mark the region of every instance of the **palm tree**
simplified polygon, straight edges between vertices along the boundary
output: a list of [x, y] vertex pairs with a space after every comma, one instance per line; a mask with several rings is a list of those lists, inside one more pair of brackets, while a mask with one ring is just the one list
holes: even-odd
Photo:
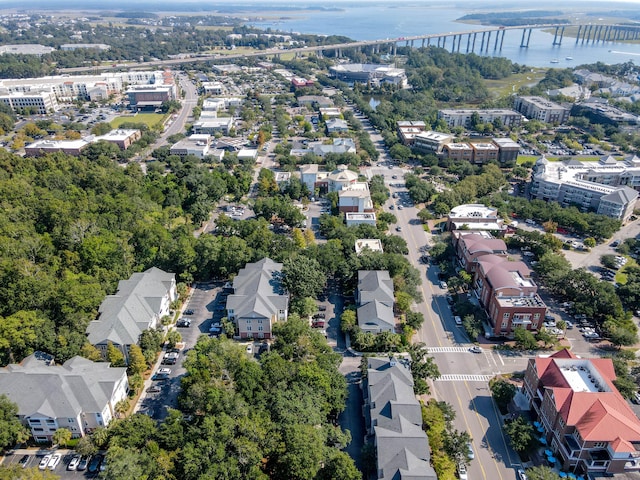
[[130, 406], [129, 400], [127, 399], [121, 399], [115, 406], [115, 411], [117, 415], [119, 418], [125, 416], [125, 415], [128, 411]]

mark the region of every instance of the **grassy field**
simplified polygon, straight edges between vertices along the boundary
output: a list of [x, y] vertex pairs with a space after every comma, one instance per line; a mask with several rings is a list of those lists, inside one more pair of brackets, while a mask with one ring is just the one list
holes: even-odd
[[126, 123], [142, 123], [146, 124], [149, 128], [153, 128], [157, 125], [161, 123], [164, 117], [164, 114], [148, 113], [140, 113], [134, 116], [121, 116], [116, 118], [112, 121], [110, 123], [113, 128], [117, 128]]
[[502, 97], [510, 95], [517, 92], [521, 86], [531, 86], [536, 84], [545, 77], [546, 69], [532, 69], [531, 71], [512, 75], [507, 78], [496, 80], [485, 80], [485, 83], [490, 92], [496, 97]]

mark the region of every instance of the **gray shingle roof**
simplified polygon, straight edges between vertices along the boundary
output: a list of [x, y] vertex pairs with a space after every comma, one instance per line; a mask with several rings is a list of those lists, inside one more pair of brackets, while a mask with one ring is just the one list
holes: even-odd
[[101, 413], [111, 399], [116, 388], [122, 381], [126, 381], [126, 368], [110, 368], [110, 363], [96, 363], [78, 356], [72, 358], [60, 366], [50, 365], [40, 361], [33, 361], [35, 357], [31, 355], [21, 364], [12, 364], [0, 370], [0, 393], [7, 395], [11, 401], [18, 405], [19, 415], [28, 416], [38, 415], [54, 418], [76, 418], [81, 412]]
[[267, 258], [265, 258], [257, 262], [248, 264], [240, 270], [233, 282], [234, 294], [227, 296], [226, 308], [233, 311], [236, 318], [270, 318], [280, 310], [287, 310], [289, 296], [283, 289], [281, 283], [281, 276], [282, 264]]
[[385, 480], [413, 479], [418, 480], [436, 480], [436, 474], [429, 462], [430, 456], [429, 444], [426, 434], [422, 429], [421, 407], [413, 391], [413, 380], [409, 369], [399, 361], [390, 362], [388, 358], [374, 358], [368, 359], [368, 370], [365, 384], [369, 411], [367, 412], [369, 425], [374, 425], [373, 431], [376, 437], [378, 479]]
[[364, 304], [357, 309], [358, 326], [364, 331], [372, 331], [375, 333], [382, 331], [393, 331], [394, 325], [395, 325], [394, 318], [393, 307], [376, 300], [375, 301]]
[[98, 318], [90, 323], [86, 331], [88, 339], [91, 344], [105, 344], [109, 341], [116, 345], [130, 345], [137, 344], [140, 334], [145, 330], [149, 328], [160, 312], [163, 299], [168, 295], [175, 281], [175, 274], [166, 272], [154, 267], [142, 273], [135, 273], [127, 280], [120, 281], [115, 295], [107, 296], [100, 306]]
[[625, 186], [616, 190], [613, 192], [603, 196], [601, 199], [602, 200], [621, 205], [625, 205], [633, 201], [638, 197], [638, 193], [633, 189], [629, 187]]
[[388, 271], [382, 270], [360, 270], [358, 273], [358, 282], [359, 300], [361, 305], [376, 300], [392, 306], [394, 302], [393, 283], [389, 275]]

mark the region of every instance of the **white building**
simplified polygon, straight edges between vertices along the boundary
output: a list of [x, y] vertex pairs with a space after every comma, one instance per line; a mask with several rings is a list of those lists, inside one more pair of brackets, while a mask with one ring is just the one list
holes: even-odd
[[18, 417], [29, 430], [36, 442], [51, 442], [55, 431], [60, 428], [67, 428], [72, 434], [72, 438], [81, 437], [99, 427], [106, 427], [115, 416], [117, 403], [127, 398], [128, 390], [128, 379], [125, 368], [112, 368], [109, 363], [97, 363], [78, 356], [72, 358], [60, 366], [53, 364], [53, 358], [41, 352], [37, 352], [25, 358], [20, 364], [12, 364], [0, 370], [0, 393], [5, 395], [18, 406]]
[[583, 211], [591, 211], [625, 221], [632, 215], [638, 195], [636, 189], [640, 188], [640, 159], [634, 156], [622, 162], [617, 161], [611, 157], [602, 157], [599, 162], [581, 162], [574, 160], [563, 162], [549, 162], [544, 156], [536, 162], [534, 174], [532, 178], [530, 191], [531, 197], [548, 201], [555, 201], [564, 206], [574, 205]]
[[376, 226], [377, 222], [377, 218], [374, 212], [367, 213], [351, 212], [346, 212], [345, 215], [346, 226], [348, 227], [363, 224], [371, 225], [372, 226]]
[[372, 202], [367, 182], [355, 182], [338, 192], [339, 200], [339, 211], [344, 213], [349, 212], [365, 213], [373, 212], [373, 202]]
[[509, 127], [514, 126], [519, 126], [522, 122], [522, 114], [510, 109], [443, 109], [438, 111], [438, 118], [444, 120], [450, 128], [461, 126], [467, 128], [471, 127], [472, 119], [476, 113], [481, 123], [491, 123], [498, 120], [505, 126]]
[[211, 136], [207, 134], [194, 134], [175, 143], [170, 149], [170, 154], [179, 156], [183, 158], [189, 155], [202, 159], [209, 154]]
[[451, 143], [455, 137], [454, 135], [432, 131], [424, 131], [417, 134], [413, 137], [413, 146], [416, 150], [424, 152], [437, 154], [442, 152], [444, 145]]
[[233, 117], [221, 117], [217, 118], [207, 117], [205, 119], [194, 122], [192, 129], [194, 134], [205, 134], [214, 135], [218, 133], [228, 134], [234, 125]]
[[60, 108], [54, 93], [43, 91], [42, 92], [26, 93], [18, 92], [0, 95], [0, 101], [11, 108], [15, 112], [20, 112], [26, 109], [31, 109], [33, 113], [42, 115], [58, 111]]
[[[379, 239], [357, 239], [355, 243], [355, 250], [357, 255], [360, 255], [363, 251], [368, 250], [372, 252], [378, 252], [383, 253], [383, 248], [382, 241]], [[372, 215], [370, 214], [355, 214], [358, 215]]]
[[556, 103], [539, 96], [517, 96], [514, 102], [514, 109], [521, 113], [529, 119], [536, 119], [546, 123], [554, 123], [561, 124], [566, 122], [569, 118], [570, 110]]

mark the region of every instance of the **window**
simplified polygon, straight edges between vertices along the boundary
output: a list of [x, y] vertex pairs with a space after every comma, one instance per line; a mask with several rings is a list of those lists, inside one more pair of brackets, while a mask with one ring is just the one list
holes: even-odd
[[502, 330], [503, 329], [506, 329], [508, 324], [508, 322], [504, 321], [503, 321], [501, 325]]
[[505, 312], [503, 315], [503, 319], [509, 319], [510, 315], [509, 312]]
[[259, 326], [258, 329], [258, 331], [263, 331], [263, 326]]
[[248, 332], [252, 331], [252, 328], [249, 324], [246, 328], [246, 329]]
[[607, 442], [595, 442], [593, 445], [594, 448], [605, 448], [607, 446]]
[[263, 320], [262, 319], [258, 319], [258, 324], [262, 324], [263, 322]]
[[535, 314], [534, 314], [533, 318], [535, 319], [533, 320], [538, 320], [540, 319], [540, 315], [541, 314], [537, 313]]
[[75, 419], [71, 418], [68, 418], [68, 423], [75, 423]]
[[43, 432], [44, 430], [43, 428], [39, 427], [37, 428], [33, 428], [33, 431], [36, 432]]

